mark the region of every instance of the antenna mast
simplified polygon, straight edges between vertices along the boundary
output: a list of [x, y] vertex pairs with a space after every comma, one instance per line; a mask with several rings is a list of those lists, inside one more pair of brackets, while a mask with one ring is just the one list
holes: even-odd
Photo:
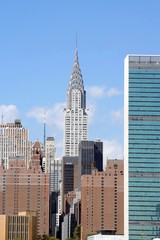
[[76, 50], [77, 48], [77, 31], [76, 33]]
[[46, 113], [44, 111], [44, 153], [43, 154], [45, 158], [45, 151], [46, 137]]

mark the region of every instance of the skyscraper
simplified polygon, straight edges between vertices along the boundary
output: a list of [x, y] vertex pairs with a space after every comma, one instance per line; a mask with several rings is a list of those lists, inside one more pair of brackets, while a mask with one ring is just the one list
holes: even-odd
[[125, 186], [125, 207], [124, 205], [125, 213], [125, 220], [124, 224], [125, 230], [125, 240], [142, 239], [150, 240], [160, 235], [160, 56], [132, 55], [128, 55], [125, 60], [125, 98], [124, 107], [125, 111], [124, 118], [124, 166], [125, 180], [124, 178]]
[[8, 168], [9, 163], [9, 158], [12, 157], [19, 156], [24, 157], [26, 165], [27, 163], [28, 165], [28, 129], [26, 129], [22, 126], [21, 121], [22, 120], [16, 119], [14, 123], [0, 124], [0, 165], [3, 164], [5, 168]]
[[44, 170], [46, 173], [50, 173], [51, 169], [51, 163], [54, 162], [55, 158], [55, 141], [54, 137], [47, 137], [45, 144], [45, 159], [44, 166]]
[[72, 157], [66, 156], [62, 158], [62, 183], [63, 195], [68, 193], [68, 192], [72, 191], [77, 188], [78, 188], [79, 183], [78, 166], [78, 157], [74, 156], [76, 157], [70, 156]]
[[52, 235], [56, 235], [56, 226], [58, 226], [59, 220], [59, 213], [60, 203], [59, 201], [61, 200], [60, 191], [60, 186], [62, 171], [62, 163], [61, 159], [57, 158], [53, 159], [51, 159], [50, 166], [50, 225], [51, 233]]
[[81, 171], [80, 175], [85, 174], [91, 174], [93, 169], [94, 168], [95, 168], [99, 171], [103, 171], [103, 142], [102, 142], [99, 140], [95, 141], [81, 141], [79, 145], [79, 169], [81, 169]]
[[110, 230], [114, 230], [118, 235], [124, 233], [124, 226], [123, 221], [124, 217], [123, 213], [124, 203], [124, 192], [123, 185], [124, 187], [123, 164], [123, 160], [107, 160], [107, 167], [106, 171], [99, 172], [96, 170], [93, 171], [92, 174], [86, 174], [82, 175], [82, 189], [81, 187], [82, 194], [81, 205], [82, 203], [81, 216], [81, 239], [85, 240], [88, 234], [95, 234], [99, 230], [103, 230], [107, 229]]
[[4, 169], [3, 165], [0, 166], [0, 214], [7, 215], [14, 215], [19, 213], [17, 212], [28, 211], [37, 211], [37, 221], [38, 219], [37, 228], [37, 233], [41, 235], [44, 234], [49, 234], [49, 184], [50, 186], [49, 179], [49, 174], [42, 172], [42, 171], [39, 159], [41, 153], [37, 147], [38, 143], [37, 141], [33, 147], [33, 156], [28, 169], [26, 165], [23, 157], [13, 157], [13, 159], [10, 159], [8, 169]]
[[66, 106], [65, 113], [65, 120], [64, 141], [64, 156], [78, 156], [78, 145], [81, 140], [87, 140], [88, 134], [87, 120], [86, 103], [86, 93], [84, 89], [83, 79], [82, 76], [79, 64], [78, 55], [78, 50], [76, 50], [73, 69], [72, 72], [70, 79], [69, 86], [67, 92]]

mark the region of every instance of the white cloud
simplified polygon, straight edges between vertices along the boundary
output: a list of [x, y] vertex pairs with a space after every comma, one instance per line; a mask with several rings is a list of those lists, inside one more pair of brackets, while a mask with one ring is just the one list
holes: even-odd
[[93, 122], [94, 117], [96, 110], [95, 104], [93, 103], [91, 103], [87, 106], [89, 106], [87, 113], [88, 113], [88, 125], [91, 125]]
[[123, 122], [124, 116], [124, 112], [123, 107], [122, 109], [114, 110], [116, 111], [112, 110], [111, 113], [111, 117], [114, 122]]
[[108, 98], [113, 96], [115, 95], [119, 95], [120, 93], [120, 91], [118, 89], [114, 88], [110, 88], [108, 89], [104, 86], [92, 86], [87, 89], [87, 94], [91, 96], [91, 97], [98, 98], [108, 97]]
[[32, 108], [32, 110], [28, 111], [27, 116], [35, 118], [38, 121], [36, 122], [43, 123], [44, 121], [44, 114], [45, 112], [46, 123], [51, 126], [52, 125], [53, 125], [59, 129], [59, 130], [63, 130], [64, 122], [64, 114], [63, 110], [65, 105], [65, 103], [60, 103], [56, 104], [52, 107], [49, 108], [39, 107]]
[[88, 94], [92, 96], [93, 97], [100, 98], [104, 96], [105, 91], [105, 87], [96, 86], [92, 86], [88, 88], [87, 93]]
[[106, 167], [106, 163], [107, 159], [123, 159], [123, 144], [118, 142], [118, 141], [113, 139], [111, 140], [102, 140], [103, 142], [103, 159], [104, 167]]
[[19, 112], [16, 106], [11, 104], [9, 105], [1, 105], [0, 108], [1, 119], [0, 123], [7, 123], [14, 122], [15, 119], [18, 118]]
[[111, 97], [115, 95], [119, 95], [120, 93], [121, 92], [117, 89], [115, 88], [111, 88], [106, 91], [106, 95], [107, 97]]

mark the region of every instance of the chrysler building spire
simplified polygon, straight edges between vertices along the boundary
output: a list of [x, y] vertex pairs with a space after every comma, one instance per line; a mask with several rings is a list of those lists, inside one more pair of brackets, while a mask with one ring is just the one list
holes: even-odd
[[79, 64], [78, 54], [78, 50], [76, 49], [73, 67], [72, 72], [69, 83], [69, 86], [67, 92], [66, 106], [65, 117], [65, 123], [64, 144], [64, 155], [67, 156], [77, 156], [78, 154], [78, 145], [81, 140], [87, 140], [88, 130], [87, 122], [86, 103], [86, 93], [84, 89], [83, 79]]
[[72, 108], [72, 105], [75, 103], [72, 101], [73, 95], [73, 89], [78, 89], [81, 93], [81, 103], [80, 107], [84, 109], [86, 108], [86, 99], [82, 76], [79, 64], [78, 55], [78, 50], [76, 49], [75, 57], [72, 72], [70, 79], [69, 87], [67, 93], [67, 108]]

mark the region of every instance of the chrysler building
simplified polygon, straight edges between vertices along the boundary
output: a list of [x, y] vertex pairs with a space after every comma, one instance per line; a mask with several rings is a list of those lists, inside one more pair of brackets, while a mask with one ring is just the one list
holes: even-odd
[[70, 78], [69, 87], [67, 91], [66, 103], [65, 114], [65, 119], [64, 140], [64, 156], [78, 156], [78, 146], [80, 141], [83, 140], [87, 140], [88, 136], [88, 127], [87, 120], [88, 118], [86, 110], [86, 92], [84, 89], [83, 79], [82, 76], [79, 64], [78, 55], [78, 50], [76, 50], [75, 56], [74, 63], [71, 76]]

